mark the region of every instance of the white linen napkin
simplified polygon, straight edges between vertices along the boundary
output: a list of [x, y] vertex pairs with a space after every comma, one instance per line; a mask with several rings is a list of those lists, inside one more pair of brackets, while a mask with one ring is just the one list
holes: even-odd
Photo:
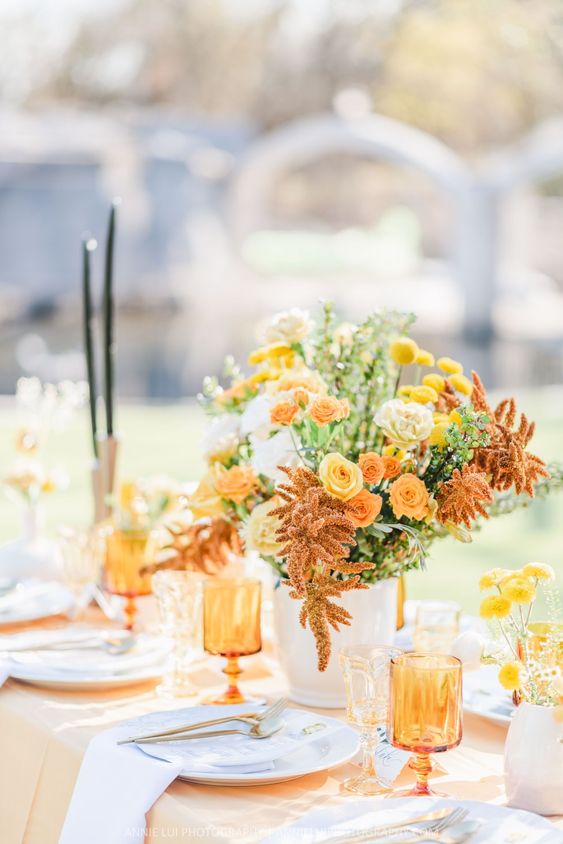
[[130, 735], [130, 726], [121, 726], [98, 734], [89, 744], [84, 757], [58, 844], [128, 844], [145, 841], [145, 815], [182, 769], [182, 762], [169, 762], [143, 754], [133, 745], [118, 746], [117, 741]]

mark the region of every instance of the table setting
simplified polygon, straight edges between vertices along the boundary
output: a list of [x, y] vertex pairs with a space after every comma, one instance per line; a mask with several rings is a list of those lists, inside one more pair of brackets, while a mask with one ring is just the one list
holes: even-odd
[[[529, 451], [534, 426], [509, 397], [493, 407], [477, 372], [467, 377], [459, 361], [435, 357], [410, 338], [411, 316], [396, 312], [369, 314], [361, 325], [340, 322], [328, 303], [316, 321], [298, 308], [274, 315], [262, 328], [261, 345], [248, 356], [249, 375], [231, 362], [226, 381], [206, 377], [200, 400], [208, 417], [202, 448], [205, 470], [194, 484], [123, 477], [119, 463], [127, 433], [117, 434], [114, 253], [119, 205], [113, 202], [108, 222], [101, 308], [96, 308], [91, 280], [97, 243], [89, 236], [83, 242], [83, 308], [87, 390], [24, 384], [25, 405], [46, 417], [46, 402], [87, 411], [91, 430], [92, 511], [80, 526], [59, 525], [49, 564], [27, 543], [0, 547], [0, 721], [5, 745], [1, 807], [9, 842], [79, 844], [198, 838], [247, 842], [439, 841], [443, 844], [563, 841], [563, 629], [554, 570], [547, 564], [516, 560], [513, 569], [482, 568], [479, 618], [464, 613], [455, 593], [450, 601], [404, 601], [409, 572], [431, 567], [431, 543], [449, 536], [467, 543], [480, 521], [500, 516], [558, 488], [562, 471]], [[5, 482], [33, 513], [50, 485], [42, 456], [41, 421], [17, 433], [18, 466]], [[550, 617], [534, 613], [540, 595]], [[7, 760], [16, 752], [12, 784]]]

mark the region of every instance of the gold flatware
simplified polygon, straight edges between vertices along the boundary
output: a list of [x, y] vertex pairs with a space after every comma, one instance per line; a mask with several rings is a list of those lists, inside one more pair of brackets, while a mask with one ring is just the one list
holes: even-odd
[[262, 712], [256, 712], [240, 713], [236, 715], [225, 716], [205, 721], [181, 725], [174, 728], [143, 734], [118, 741], [117, 744], [121, 745], [135, 742], [146, 739], [160, 738], [188, 732], [195, 729], [200, 729], [234, 721], [240, 721], [254, 726], [270, 719], [280, 714], [287, 706], [289, 702], [287, 698], [280, 698], [273, 703], [270, 707]]
[[98, 649], [113, 655], [118, 655], [126, 653], [136, 645], [138, 638], [134, 635], [105, 635], [101, 636], [58, 640], [51, 643], [16, 646], [3, 651], [8, 654], [14, 654], [30, 652], [51, 652]]
[[401, 839], [401, 844], [418, 844], [422, 841], [435, 841], [441, 844], [461, 844], [471, 837], [481, 826], [481, 822], [468, 820], [453, 825], [440, 832], [430, 831], [425, 831], [415, 837], [405, 840]]
[[[445, 808], [403, 821], [382, 826], [371, 827], [354, 833], [338, 835], [324, 840], [322, 844], [357, 844], [361, 842], [376, 841], [399, 833], [403, 834], [411, 834], [419, 840], [426, 832], [440, 832], [464, 819], [469, 812], [459, 808], [452, 810]], [[422, 823], [428, 824], [422, 827], [414, 825]], [[404, 844], [402, 838], [400, 844]]]
[[214, 730], [202, 732], [172, 735], [168, 736], [139, 739], [134, 742], [136, 744], [143, 744], [162, 743], [195, 739], [217, 737], [232, 735], [243, 735], [249, 738], [256, 739], [262, 739], [270, 737], [281, 729], [284, 725], [284, 721], [278, 721], [269, 727], [260, 724], [252, 726], [249, 731], [240, 729], [218, 730]]

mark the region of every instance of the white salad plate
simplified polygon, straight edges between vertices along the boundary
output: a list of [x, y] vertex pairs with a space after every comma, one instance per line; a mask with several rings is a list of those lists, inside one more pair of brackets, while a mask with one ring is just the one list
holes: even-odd
[[508, 727], [510, 723], [515, 710], [510, 693], [504, 689], [497, 680], [498, 666], [483, 666], [480, 670], [464, 672], [463, 683], [463, 703], [464, 711], [482, 717], [499, 726]]
[[32, 579], [21, 582], [12, 589], [0, 595], [0, 625], [10, 625], [34, 621], [68, 612], [74, 602], [74, 598], [68, 589], [56, 581], [43, 581]]

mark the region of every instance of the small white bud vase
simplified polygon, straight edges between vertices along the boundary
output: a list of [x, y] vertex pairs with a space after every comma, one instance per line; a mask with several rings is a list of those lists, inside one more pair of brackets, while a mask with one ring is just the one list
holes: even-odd
[[507, 804], [512, 807], [527, 810], [543, 815], [555, 815], [563, 813], [563, 723], [556, 720], [553, 708], [523, 702], [516, 710], [509, 729], [505, 745], [504, 764]]

